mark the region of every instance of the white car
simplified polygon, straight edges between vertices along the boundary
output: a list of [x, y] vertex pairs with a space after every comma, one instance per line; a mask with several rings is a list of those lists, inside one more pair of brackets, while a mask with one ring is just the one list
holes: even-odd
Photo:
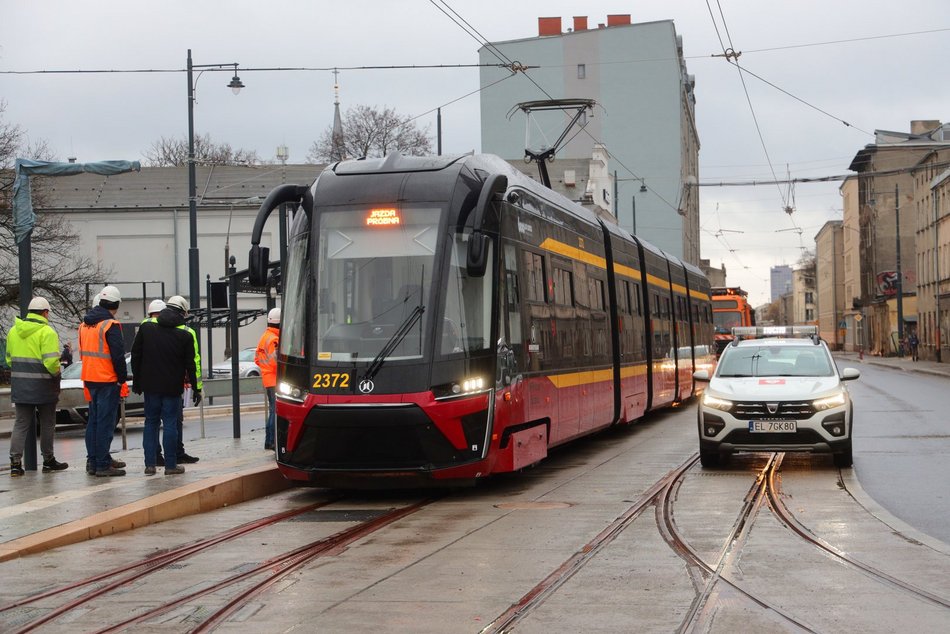
[[857, 379], [861, 373], [853, 368], [845, 368], [840, 374], [824, 341], [820, 340], [815, 326], [734, 327], [734, 341], [726, 346], [712, 376], [705, 370], [695, 371], [694, 378], [698, 381], [709, 381], [698, 406], [698, 421], [700, 460], [703, 467], [714, 467], [725, 457], [735, 452], [756, 451], [798, 451], [833, 454], [834, 464], [839, 467], [850, 467], [852, 463], [853, 406], [844, 382]]
[[[78, 360], [62, 370], [60, 386], [61, 390], [57, 408], [57, 424], [85, 424], [88, 417], [88, 403], [85, 398], [81, 376], [82, 361]], [[127, 413], [137, 412], [142, 413], [144, 409], [144, 397], [130, 391], [125, 400], [125, 409]], [[128, 378], [127, 385], [132, 386], [131, 353], [126, 353], [125, 357], [126, 361]]]
[[[256, 365], [255, 360], [256, 347], [242, 349], [239, 353], [238, 358], [240, 378], [257, 377], [261, 375], [260, 368]], [[212, 379], [231, 378], [231, 359], [212, 365]]]

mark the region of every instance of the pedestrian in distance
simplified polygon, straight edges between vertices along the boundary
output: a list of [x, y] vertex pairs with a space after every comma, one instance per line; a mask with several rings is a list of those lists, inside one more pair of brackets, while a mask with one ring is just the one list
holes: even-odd
[[124, 342], [120, 323], [114, 318], [121, 302], [121, 294], [115, 286], [108, 285], [100, 291], [79, 327], [79, 349], [82, 362], [81, 377], [90, 398], [85, 437], [87, 453], [86, 470], [88, 474], [103, 477], [125, 476], [125, 462], [112, 459], [110, 451], [119, 410], [120, 396], [127, 380], [127, 371]]
[[60, 356], [60, 364], [63, 369], [72, 365], [73, 361], [73, 356], [70, 344], [68, 343], [64, 343], [62, 352]]
[[265, 437], [264, 446], [265, 450], [274, 450], [275, 446], [276, 397], [277, 355], [279, 343], [281, 308], [273, 308], [267, 314], [267, 327], [259, 340], [255, 355], [255, 362], [260, 369], [262, 382], [265, 392], [266, 407], [265, 420]]
[[[156, 474], [158, 449], [159, 427], [163, 430], [163, 444], [166, 449], [176, 447], [178, 442], [178, 422], [184, 384], [197, 385], [197, 373], [192, 336], [182, 328], [189, 306], [187, 300], [179, 296], [172, 296], [166, 303], [166, 307], [160, 311], [155, 321], [145, 320], [140, 327], [133, 342], [131, 357], [133, 380], [133, 392], [144, 395], [145, 421], [143, 444], [145, 459], [145, 475]], [[177, 461], [177, 453], [165, 451], [165, 475], [183, 474], [185, 470]], [[201, 400], [201, 390], [193, 390], [193, 402], [197, 405]]]
[[49, 301], [42, 297], [33, 297], [29, 304], [25, 319], [16, 318], [7, 335], [5, 358], [7, 364], [11, 369], [10, 379], [11, 385], [10, 397], [15, 406], [15, 421], [10, 444], [10, 476], [17, 477], [25, 475], [22, 460], [26, 437], [35, 420], [40, 420], [40, 446], [43, 459], [42, 472], [62, 471], [69, 465], [57, 461], [53, 452], [56, 407], [60, 392], [59, 337], [48, 322], [50, 307]]
[[907, 341], [910, 353], [914, 362], [918, 361], [918, 354], [919, 340], [915, 331], [912, 331], [909, 335]]

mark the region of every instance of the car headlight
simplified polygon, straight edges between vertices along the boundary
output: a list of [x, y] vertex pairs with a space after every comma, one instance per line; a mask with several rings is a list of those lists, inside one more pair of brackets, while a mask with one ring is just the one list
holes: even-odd
[[840, 391], [834, 395], [815, 400], [812, 404], [817, 411], [821, 411], [845, 405], [847, 402], [847, 398], [844, 392]]
[[304, 402], [305, 396], [303, 390], [286, 382], [282, 382], [278, 384], [277, 393], [282, 397], [298, 402]]
[[727, 411], [731, 409], [733, 405], [732, 401], [716, 397], [707, 392], [703, 397], [703, 405], [709, 407], [725, 411]]

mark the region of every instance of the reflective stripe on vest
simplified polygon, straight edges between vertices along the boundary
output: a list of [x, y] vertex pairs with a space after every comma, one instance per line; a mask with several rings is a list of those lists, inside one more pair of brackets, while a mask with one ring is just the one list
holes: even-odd
[[116, 382], [118, 378], [112, 362], [111, 352], [106, 339], [106, 334], [110, 327], [118, 322], [114, 320], [105, 320], [94, 326], [90, 326], [84, 323], [79, 326], [79, 337], [80, 355], [83, 361], [81, 372], [82, 381], [101, 382]]

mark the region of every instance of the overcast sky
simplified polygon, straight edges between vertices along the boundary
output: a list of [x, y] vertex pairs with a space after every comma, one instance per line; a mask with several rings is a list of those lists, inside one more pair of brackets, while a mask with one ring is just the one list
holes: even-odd
[[[246, 88], [236, 97], [226, 88], [231, 72], [205, 72], [196, 83], [195, 132], [273, 160], [278, 145], [288, 146], [290, 162], [304, 162], [310, 145], [332, 121], [333, 75], [325, 68], [397, 65], [476, 64], [479, 44], [435, 6], [451, 7], [489, 41], [535, 37], [538, 16], [562, 16], [565, 29], [574, 15], [587, 15], [593, 27], [609, 14], [630, 13], [634, 22], [672, 19], [683, 40], [688, 72], [696, 76], [701, 183], [728, 181], [845, 174], [854, 153], [873, 140], [874, 129], [908, 131], [911, 119], [949, 120], [950, 86], [945, 73], [950, 22], [947, 0], [754, 0], [526, 1], [496, 0], [433, 2], [426, 0], [272, 0], [268, 1], [157, 0], [7, 1], [1, 3], [0, 71], [147, 70], [176, 72], [87, 74], [0, 74], [0, 99], [6, 102], [5, 122], [20, 125], [33, 140], [45, 140], [60, 160], [74, 155], [81, 162], [111, 159], [143, 160], [143, 154], [160, 136], [184, 138], [187, 132], [186, 54], [191, 47], [195, 64], [237, 63]], [[825, 221], [842, 218], [838, 182], [815, 185], [701, 188], [702, 257], [726, 266], [729, 284], [746, 287], [757, 305], [768, 300], [769, 266], [796, 263]], [[435, 132], [435, 108], [443, 106], [443, 153], [480, 151], [478, 95], [459, 98], [478, 89], [477, 68], [427, 70], [341, 70], [341, 108], [363, 104], [392, 107]], [[739, 64], [763, 79], [745, 75], [748, 100], [738, 71], [720, 57], [724, 46], [740, 52]], [[311, 68], [301, 71], [252, 70], [279, 68]], [[519, 61], [543, 65], [546, 59]]]

